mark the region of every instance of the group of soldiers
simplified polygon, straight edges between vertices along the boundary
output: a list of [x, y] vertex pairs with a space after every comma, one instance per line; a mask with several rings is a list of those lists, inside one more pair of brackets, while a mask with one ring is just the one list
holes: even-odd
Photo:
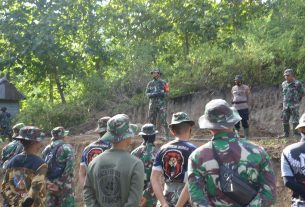
[[[198, 121], [199, 128], [209, 131], [212, 135], [212, 140], [198, 147], [190, 142], [195, 123], [185, 111], [172, 114], [171, 123], [167, 124], [166, 105], [166, 100], [169, 90], [168, 84], [160, 78], [161, 71], [157, 69], [151, 72], [153, 80], [148, 83], [146, 93], [150, 100], [149, 107], [149, 122], [143, 125], [139, 133], [136, 125], [132, 124], [126, 114], [118, 114], [112, 117], [103, 117], [98, 120], [96, 132], [100, 135], [97, 139], [83, 149], [79, 171], [79, 185], [83, 186], [83, 198], [85, 207], [144, 207], [233, 206], [272, 206], [276, 200], [276, 185], [274, 171], [268, 154], [263, 148], [248, 141], [249, 135], [249, 101], [250, 91], [249, 87], [243, 84], [242, 75], [237, 75], [234, 80], [236, 84], [232, 89], [232, 107], [224, 99], [215, 99], [208, 102], [202, 115]], [[56, 127], [51, 132], [52, 137], [49, 145], [39, 154], [45, 135], [39, 128], [18, 123], [13, 128], [13, 141], [3, 148], [1, 158], [4, 175], [1, 189], [5, 207], [22, 206], [42, 207], [47, 206], [59, 206], [63, 207], [76, 206], [74, 192], [74, 179], [75, 153], [73, 147], [67, 143], [66, 137], [69, 132], [62, 127]], [[292, 206], [305, 206], [305, 173], [304, 169], [305, 145], [305, 115], [296, 121], [298, 115], [297, 111], [304, 92], [303, 86], [294, 78], [292, 69], [287, 69], [284, 73], [286, 80], [283, 84], [283, 111], [284, 137], [290, 136], [286, 126], [292, 116], [295, 135], [301, 136], [300, 142], [287, 147], [282, 154], [281, 164], [284, 184], [293, 191], [293, 201]], [[159, 148], [155, 146], [156, 135], [160, 132], [156, 129], [157, 119], [164, 130], [166, 143]], [[142, 144], [130, 153], [129, 148], [135, 135], [141, 136], [143, 140]], [[244, 140], [239, 137], [240, 121], [244, 129]]]

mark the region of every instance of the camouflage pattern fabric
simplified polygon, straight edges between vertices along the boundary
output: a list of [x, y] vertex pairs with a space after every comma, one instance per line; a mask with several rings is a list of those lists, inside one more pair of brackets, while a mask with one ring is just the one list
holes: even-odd
[[149, 98], [150, 99], [149, 104], [149, 110], [148, 114], [149, 122], [155, 125], [156, 127], [157, 119], [158, 117], [161, 126], [163, 126], [165, 131], [166, 135], [168, 135], [167, 110], [167, 102], [166, 98], [168, 95], [168, 93], [164, 91], [164, 88], [166, 83], [164, 80], [160, 79], [154, 79], [148, 83], [146, 90], [146, 94]]
[[46, 192], [46, 188], [45, 177], [47, 170], [47, 166], [42, 159], [35, 155], [26, 155], [22, 153], [16, 156], [11, 160], [9, 162], [2, 184], [2, 194], [5, 200], [7, 206], [18, 207], [22, 205], [26, 198], [30, 198], [34, 199], [33, 207], [45, 207]]
[[284, 81], [282, 84], [283, 105], [282, 118], [284, 124], [288, 124], [289, 122], [290, 117], [292, 118], [292, 122], [297, 124], [298, 123], [299, 115], [299, 108], [301, 100], [304, 94], [304, 88], [301, 82], [297, 80], [295, 80], [291, 82]]
[[102, 153], [106, 150], [111, 148], [111, 144], [103, 141], [103, 140], [100, 139], [86, 146], [82, 153], [81, 163], [80, 164], [85, 166], [87, 170], [87, 168], [90, 162], [98, 155]]
[[6, 168], [6, 166], [9, 160], [16, 155], [21, 153], [22, 151], [23, 153], [23, 145], [17, 140], [13, 140], [13, 141], [9, 143], [2, 149], [1, 160], [1, 161], [3, 168]]
[[195, 150], [190, 156], [188, 166], [188, 177], [190, 198], [193, 206], [214, 206], [218, 207], [231, 206], [240, 206], [223, 194], [220, 188], [219, 177], [219, 166], [217, 162], [214, 158], [212, 147], [213, 143], [216, 152], [219, 156], [219, 157], [227, 167], [237, 167], [237, 170], [241, 176], [250, 182], [258, 184], [259, 188], [257, 196], [246, 206], [253, 207], [270, 206], [274, 204], [276, 199], [276, 194], [275, 177], [269, 156], [264, 149], [247, 141], [239, 141], [234, 132], [224, 132], [215, 135], [211, 141]]
[[10, 115], [11, 117], [10, 113], [6, 112], [2, 112], [0, 115], [0, 135], [4, 137], [11, 136], [12, 131], [11, 130], [11, 122]]
[[143, 195], [147, 200], [146, 207], [152, 207], [156, 206], [157, 201], [155, 196], [150, 182], [150, 178], [153, 164], [159, 151], [152, 143], [147, 143], [147, 145], [142, 144], [131, 152], [131, 154], [137, 157], [143, 162], [144, 166], [145, 175], [144, 176], [144, 188]]
[[52, 207], [56, 206], [65, 207], [74, 207], [75, 205], [74, 192], [73, 174], [74, 168], [75, 154], [74, 150], [70, 144], [63, 144], [63, 140], [56, 140], [46, 147], [42, 153], [42, 157], [46, 157], [46, 152], [51, 151], [47, 148], [50, 148], [57, 147], [55, 146], [60, 144], [63, 145], [59, 147], [56, 154], [56, 161], [59, 163], [65, 163], [65, 168], [63, 173], [60, 177], [53, 180], [50, 180], [50, 182], [56, 184], [59, 188], [59, 192], [52, 192], [48, 191], [47, 196], [47, 207]]

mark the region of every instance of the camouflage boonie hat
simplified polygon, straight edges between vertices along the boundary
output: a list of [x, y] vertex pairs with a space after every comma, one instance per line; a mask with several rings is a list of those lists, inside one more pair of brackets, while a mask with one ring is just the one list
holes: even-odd
[[159, 132], [155, 129], [155, 128], [154, 124], [148, 123], [144, 125], [143, 125], [139, 134], [140, 135], [154, 135]]
[[234, 79], [234, 81], [242, 81], [243, 79], [242, 75], [236, 75]]
[[38, 128], [34, 126], [24, 126], [26, 127], [22, 127], [19, 132], [19, 135], [13, 139], [23, 140], [36, 141], [38, 141], [39, 142], [44, 140], [45, 136], [45, 134]]
[[284, 74], [284, 76], [289, 75], [294, 75], [294, 73], [293, 69], [286, 69], [284, 72], [283, 76]]
[[169, 127], [170, 129], [173, 125], [177, 125], [183, 123], [189, 123], [192, 127], [195, 123], [195, 122], [191, 120], [190, 119], [187, 113], [183, 112], [177, 112], [172, 115], [171, 124], [170, 122]]
[[302, 127], [305, 127], [305, 113], [303, 114], [302, 115], [300, 119], [299, 118], [299, 123], [296, 127], [295, 129], [298, 129]]
[[202, 115], [199, 119], [199, 127], [202, 129], [227, 129], [231, 128], [242, 119], [239, 115], [235, 108], [229, 106], [229, 105], [225, 100], [221, 99], [214, 99], [206, 104], [205, 109], [204, 115]]
[[155, 72], [159, 73], [161, 75], [162, 74], [160, 69], [159, 68], [155, 68], [155, 69], [151, 71], [151, 75], [152, 74]]
[[99, 133], [102, 133], [107, 131], [107, 124], [108, 120], [112, 117], [107, 116], [100, 118], [98, 121], [98, 125], [95, 131]]
[[24, 127], [25, 127], [25, 124], [23, 123], [18, 123], [16, 124], [12, 127], [13, 133], [12, 137], [16, 137], [19, 133], [19, 130]]
[[51, 133], [52, 137], [52, 139], [57, 138], [63, 138], [69, 134], [69, 131], [64, 129], [65, 128], [60, 126], [58, 127], [57, 127], [53, 129], [52, 129]]
[[110, 118], [108, 122], [107, 123], [107, 132], [103, 135], [101, 139], [104, 141], [112, 143], [117, 143], [122, 141], [126, 139], [134, 137], [137, 130], [137, 126], [133, 124], [130, 124], [129, 119], [129, 117], [125, 114], [118, 114], [111, 118]]

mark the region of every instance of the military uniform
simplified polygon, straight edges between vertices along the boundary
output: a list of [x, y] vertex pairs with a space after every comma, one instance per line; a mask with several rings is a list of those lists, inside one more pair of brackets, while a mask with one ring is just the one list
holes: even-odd
[[[47, 199], [46, 206], [49, 207], [57, 206], [64, 207], [75, 207], [74, 185], [73, 180], [74, 175], [74, 171], [75, 153], [73, 147], [69, 144], [64, 143], [63, 139], [53, 139], [52, 143], [47, 146], [42, 153], [42, 158], [45, 159], [52, 149], [58, 147], [55, 155], [56, 157], [55, 162], [63, 166], [63, 171], [59, 178], [52, 179], [48, 178], [48, 182], [52, 183], [58, 186], [59, 190], [58, 192], [55, 192], [48, 190], [47, 195]], [[63, 127], [58, 127], [52, 130], [56, 130], [63, 131]], [[62, 135], [63, 138], [66, 135]]]
[[[2, 167], [5, 169], [8, 162], [11, 158], [20, 153], [23, 152], [23, 146], [20, 142], [19, 140], [14, 140], [9, 143], [2, 149], [1, 160]], [[13, 136], [14, 139], [19, 133], [19, 131], [22, 127], [26, 126], [22, 123], [20, 123], [15, 125], [14, 124], [13, 129], [14, 131], [18, 131], [18, 133], [15, 133]]]
[[7, 110], [6, 107], [2, 107], [1, 110], [2, 111], [0, 115], [0, 129], [1, 129], [0, 133], [1, 137], [5, 138], [9, 137], [10, 139], [11, 133], [11, 114], [5, 111]]
[[194, 206], [240, 206], [230, 199], [231, 198], [226, 197], [219, 187], [219, 166], [213, 155], [212, 142], [221, 160], [228, 166], [235, 165], [239, 174], [249, 181], [259, 184], [260, 189], [257, 195], [248, 206], [254, 207], [259, 206], [271, 206], [275, 201], [275, 178], [268, 154], [266, 153], [264, 149], [246, 141], [239, 141], [234, 132], [230, 133], [221, 133], [214, 136], [212, 141], [198, 148], [189, 158], [188, 174], [189, 188], [191, 200]]
[[80, 165], [82, 165], [86, 167], [86, 170], [91, 161], [98, 155], [102, 153], [106, 150], [111, 148], [111, 144], [99, 139], [100, 140], [97, 140], [92, 143], [91, 143], [87, 146], [85, 148], [82, 153], [81, 161]]
[[[102, 153], [106, 150], [110, 148], [111, 148], [111, 143], [107, 142], [104, 142], [100, 137], [99, 139], [91, 143], [87, 146], [85, 148], [82, 153], [82, 155], [80, 165], [85, 167], [87, 169], [90, 162], [98, 155]], [[107, 117], [103, 117], [98, 120], [98, 125], [95, 131], [99, 133], [101, 135], [100, 136], [106, 132], [107, 130], [107, 122], [111, 117], [105, 116]]]
[[[39, 157], [33, 154], [26, 154], [25, 152], [15, 156], [8, 162], [7, 167], [4, 178], [2, 184], [2, 194], [5, 201], [4, 207], [17, 206], [21, 206], [25, 203], [34, 203], [30, 206], [35, 207], [45, 207], [46, 191], [46, 187], [45, 178], [47, 171], [47, 166], [45, 162]], [[43, 141], [44, 135], [39, 129], [35, 127], [28, 126], [23, 128], [19, 131], [21, 135], [16, 137], [15, 139], [21, 139], [33, 141]]]
[[[178, 137], [174, 140], [169, 142], [161, 147], [159, 152], [154, 163], [153, 170], [159, 171], [163, 172], [163, 175], [165, 179], [164, 190], [163, 194], [170, 207], [171, 206], [175, 206], [184, 187], [187, 180], [187, 173], [188, 159], [190, 155], [197, 147], [191, 143], [187, 141], [181, 140]], [[194, 124], [194, 122], [190, 120], [187, 114], [183, 112], [179, 112], [174, 114], [173, 115], [170, 127], [183, 123], [189, 123], [192, 127]], [[188, 202], [183, 206], [191, 206]], [[162, 205], [158, 202], [157, 207]]]
[[[289, 134], [289, 120], [291, 119], [293, 124], [293, 128], [295, 128], [298, 123], [299, 117], [299, 111], [300, 103], [304, 94], [304, 88], [301, 82], [297, 80], [294, 79], [293, 81], [289, 82], [287, 80], [282, 83], [283, 106], [282, 115], [282, 119], [284, 127], [284, 130], [288, 138]], [[285, 70], [284, 74], [293, 74], [293, 71], [290, 69], [286, 69], [288, 70]], [[297, 134], [296, 130], [294, 134]]]
[[152, 169], [153, 164], [159, 151], [154, 145], [153, 143], [153, 139], [151, 143], [148, 137], [149, 135], [150, 137], [155, 138], [155, 134], [159, 131], [156, 131], [154, 125], [152, 124], [144, 124], [139, 135], [142, 135], [143, 139], [147, 139], [138, 147], [131, 152], [131, 154], [139, 158], [143, 162], [144, 166], [145, 175], [144, 180], [144, 186], [143, 197], [145, 197], [146, 201], [145, 207], [154, 207], [156, 204], [156, 199], [151, 185], [150, 180]]
[[[106, 151], [99, 155], [89, 164], [88, 171], [84, 187], [84, 201], [86, 207], [95, 207], [99, 206], [108, 207], [119, 207], [126, 206], [134, 207], [139, 206], [140, 201], [144, 185], [144, 167], [142, 162], [137, 158], [129, 153], [127, 149], [130, 139], [135, 137], [136, 126], [129, 123], [129, 117], [124, 114], [118, 114], [111, 118], [107, 123], [107, 131], [101, 139], [107, 142], [113, 143], [114, 147]], [[123, 148], [116, 148], [116, 143], [122, 143]]]
[[[242, 206], [222, 191], [220, 180], [224, 175], [220, 173], [220, 165], [219, 160], [221, 160], [223, 166], [233, 170], [246, 181], [258, 187], [257, 193], [247, 206], [251, 207], [268, 206], [272, 206], [275, 202], [275, 196], [276, 190], [274, 173], [271, 164], [269, 156], [264, 149], [245, 140], [243, 141], [238, 139], [233, 131], [234, 126], [241, 118], [235, 109], [230, 107], [227, 102], [221, 99], [216, 99], [211, 101], [206, 105], [204, 115], [199, 118], [199, 125], [201, 129], [218, 130], [218, 133], [214, 132], [214, 136], [211, 141], [196, 149], [190, 156], [188, 166], [188, 174], [189, 192], [191, 200], [193, 206], [237, 206]], [[233, 132], [226, 132], [231, 129]]]
[[[167, 82], [161, 79], [155, 79], [155, 78], [149, 82], [146, 88], [146, 94], [148, 97], [150, 101], [149, 102], [149, 110], [148, 115], [150, 123], [154, 124], [156, 126], [157, 122], [157, 118], [159, 119], [160, 125], [164, 127], [165, 135], [168, 139], [168, 133], [169, 133], [168, 129], [167, 116], [167, 102], [166, 98], [168, 95], [168, 86]], [[161, 74], [159, 70], [157, 70], [160, 74]]]

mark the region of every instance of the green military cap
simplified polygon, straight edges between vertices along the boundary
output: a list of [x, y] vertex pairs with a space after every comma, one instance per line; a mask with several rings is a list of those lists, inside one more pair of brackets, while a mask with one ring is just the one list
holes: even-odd
[[304, 113], [299, 120], [299, 124], [297, 125], [295, 129], [298, 129], [302, 127], [305, 127], [305, 113]]
[[177, 112], [172, 115], [171, 124], [170, 122], [169, 127], [170, 129], [173, 125], [177, 125], [183, 123], [188, 123], [193, 126], [195, 123], [194, 121], [190, 120], [190, 119], [187, 113], [183, 112]]
[[139, 134], [140, 135], [155, 135], [157, 133], [159, 132], [155, 129], [155, 128], [154, 124], [148, 123], [143, 125]]
[[160, 69], [159, 68], [155, 68], [155, 69], [151, 71], [151, 75], [152, 74], [155, 72], [159, 73], [161, 75], [162, 74]]
[[107, 131], [107, 124], [108, 120], [112, 117], [107, 116], [100, 118], [98, 121], [98, 125], [95, 131], [99, 133], [102, 133]]
[[18, 135], [19, 131], [22, 127], [25, 127], [25, 124], [23, 123], [19, 123], [15, 124], [12, 128], [13, 132], [14, 132], [12, 137], [16, 137]]
[[284, 76], [289, 75], [294, 75], [294, 73], [293, 69], [286, 69], [284, 72], [283, 76], [284, 74]]
[[69, 134], [69, 131], [64, 129], [64, 127], [60, 126], [58, 127], [54, 127], [56, 128], [52, 129], [51, 133], [52, 137], [52, 139], [57, 138], [63, 138]]
[[235, 108], [229, 106], [229, 105], [225, 100], [221, 99], [214, 99], [206, 104], [205, 109], [204, 115], [202, 115], [199, 119], [199, 127], [202, 129], [227, 129], [231, 128], [242, 119], [239, 115]]
[[236, 81], [242, 81], [243, 79], [242, 75], [236, 75], [234, 79]]
[[109, 119], [109, 121], [107, 123], [107, 132], [103, 135], [101, 139], [104, 141], [112, 143], [117, 143], [129, 138], [135, 137], [135, 134], [137, 130], [137, 126], [133, 124], [130, 124], [129, 119], [129, 117], [125, 114], [118, 114]]
[[45, 137], [45, 134], [38, 128], [34, 126], [24, 126], [26, 127], [22, 127], [19, 132], [19, 135], [13, 139], [23, 140], [36, 141], [43, 141]]

